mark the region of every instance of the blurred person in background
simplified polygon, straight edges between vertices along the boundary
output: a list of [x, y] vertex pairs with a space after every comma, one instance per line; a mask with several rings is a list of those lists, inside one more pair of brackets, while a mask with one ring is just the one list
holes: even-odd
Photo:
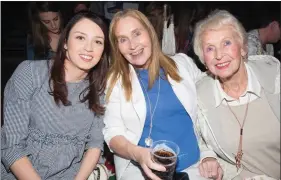
[[58, 41], [60, 37], [61, 33], [63, 29], [63, 20], [60, 6], [59, 2], [50, 2], [30, 2], [29, 7], [29, 19], [31, 26], [31, 33], [27, 37], [27, 59], [29, 60], [44, 59], [48, 59], [52, 58], [57, 50]]
[[[274, 48], [273, 44], [279, 42], [281, 37], [280, 24], [280, 10], [277, 14], [274, 12], [267, 12], [266, 10], [261, 12], [265, 14], [262, 14], [258, 20], [259, 28], [255, 29], [252, 30], [248, 32], [248, 55], [269, 55], [274, 56]], [[279, 52], [280, 54], [280, 49]]]

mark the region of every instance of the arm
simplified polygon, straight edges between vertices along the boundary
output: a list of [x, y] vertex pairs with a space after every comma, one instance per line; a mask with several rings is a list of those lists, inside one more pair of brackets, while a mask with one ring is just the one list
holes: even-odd
[[188, 72], [190, 76], [194, 83], [195, 83], [201, 79], [205, 74], [197, 67], [192, 58], [188, 57], [186, 54], [182, 53], [179, 53], [172, 57], [177, 63], [182, 65], [182, 67], [186, 69]]
[[140, 154], [139, 153], [142, 149], [146, 149], [133, 144], [127, 140], [124, 136], [114, 136], [110, 141], [109, 145], [113, 151], [122, 157], [126, 159], [133, 160], [137, 162], [139, 158]]
[[138, 146], [135, 145], [130, 142], [131, 141], [126, 138], [126, 129], [125, 125], [121, 116], [121, 102], [120, 98], [121, 94], [121, 85], [117, 82], [106, 105], [106, 110], [104, 118], [105, 128], [104, 126], [103, 132], [105, 140], [108, 145], [109, 149], [115, 153], [126, 159], [135, 160], [136, 160], [134, 153], [133, 154], [134, 149], [138, 149]]
[[199, 148], [200, 150], [200, 160], [199, 169], [200, 175], [206, 178], [210, 178], [211, 177], [212, 179], [221, 180], [223, 175], [223, 171], [217, 159], [217, 155], [216, 154], [208, 144], [204, 141], [204, 137], [202, 133], [202, 129], [205, 129], [206, 127], [205, 119], [206, 117], [204, 113], [203, 106], [201, 106], [201, 103], [198, 97], [198, 119], [197, 119], [195, 127], [197, 135]]
[[31, 163], [27, 157], [22, 157], [22, 158], [18, 160], [14, 163], [12, 164], [10, 168], [11, 170], [17, 178], [19, 180], [31, 180], [29, 179], [35, 180], [39, 180], [41, 179], [39, 175], [37, 173], [33, 167]]
[[198, 118], [195, 125], [195, 129], [198, 141], [198, 143], [200, 151], [200, 162], [201, 162], [206, 158], [212, 158], [216, 159], [217, 157], [216, 153], [215, 153], [209, 145], [204, 141], [204, 137], [202, 133], [202, 129], [204, 129], [206, 125], [204, 121], [205, 116], [202, 107], [200, 105], [199, 98], [198, 101], [198, 108], [197, 112]]
[[101, 152], [101, 150], [97, 148], [92, 148], [87, 150], [82, 160], [81, 166], [76, 177], [75, 176], [75, 180], [83, 180], [88, 179], [88, 178], [93, 171], [95, 167], [98, 162]]
[[1, 135], [1, 159], [7, 171], [11, 170], [18, 179], [40, 179], [39, 175], [36, 172], [28, 158], [29, 152], [27, 152], [25, 147], [26, 143], [26, 139], [28, 135], [28, 131], [30, 110], [30, 100], [34, 91], [33, 82], [32, 84], [33, 78], [31, 73], [32, 71], [30, 61], [23, 61], [17, 68], [7, 83], [4, 93], [4, 105], [3, 110], [4, 124], [2, 128]]
[[[102, 133], [102, 129], [104, 128], [103, 116], [99, 115], [101, 116], [95, 116], [93, 124], [90, 131], [90, 134], [86, 143], [86, 147], [85, 147], [87, 151], [85, 153], [79, 170], [76, 177], [75, 176], [75, 180], [86, 179], [88, 178], [93, 171], [97, 164], [99, 160], [104, 143], [104, 138]], [[103, 101], [103, 97], [101, 97], [102, 102]]]
[[153, 162], [150, 154], [150, 150], [149, 148], [145, 148], [135, 145], [131, 143], [123, 136], [114, 136], [110, 141], [109, 145], [114, 152], [120, 156], [126, 159], [129, 159], [139, 163], [147, 176], [154, 180], [160, 180], [156, 175], [152, 173], [151, 169], [154, 169], [160, 171], [165, 171], [165, 167]]
[[113, 152], [126, 159], [133, 160], [140, 163], [140, 164], [149, 178], [157, 180], [159, 179], [153, 174], [149, 168], [155, 169], [161, 171], [165, 170], [165, 168], [153, 162], [152, 161], [150, 155], [150, 150], [147, 148], [140, 147], [131, 143], [130, 137], [126, 138], [126, 128], [124, 124], [123, 120], [121, 116], [121, 107], [120, 96], [122, 96], [120, 93], [121, 86], [117, 83], [114, 88], [110, 97], [109, 101], [106, 106], [105, 119], [104, 117], [105, 127], [103, 130], [104, 137], [106, 142], [107, 142], [108, 146]]

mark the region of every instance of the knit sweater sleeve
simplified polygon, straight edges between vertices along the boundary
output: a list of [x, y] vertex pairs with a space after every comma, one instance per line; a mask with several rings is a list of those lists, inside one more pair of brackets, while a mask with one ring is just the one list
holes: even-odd
[[12, 76], [7, 83], [5, 88], [4, 95], [4, 101], [3, 112], [4, 124], [1, 131], [1, 159], [3, 163], [8, 171], [10, 167], [15, 161], [29, 154], [25, 148], [25, 141], [27, 137], [28, 133], [29, 119], [31, 109], [30, 108], [30, 103], [34, 89], [33, 82], [33, 78], [31, 66], [32, 61], [24, 61], [18, 66]]

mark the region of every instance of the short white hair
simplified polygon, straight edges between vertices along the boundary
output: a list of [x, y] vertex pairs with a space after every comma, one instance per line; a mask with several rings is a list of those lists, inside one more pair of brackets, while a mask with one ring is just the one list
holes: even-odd
[[209, 29], [218, 29], [222, 27], [223, 26], [228, 25], [232, 27], [237, 34], [239, 38], [238, 40], [246, 53], [247, 51], [247, 34], [243, 26], [232, 14], [225, 10], [216, 10], [212, 12], [205, 18], [197, 23], [196, 23], [193, 40], [193, 46], [195, 54], [199, 57], [200, 61], [204, 64], [202, 45], [202, 36], [205, 31]]

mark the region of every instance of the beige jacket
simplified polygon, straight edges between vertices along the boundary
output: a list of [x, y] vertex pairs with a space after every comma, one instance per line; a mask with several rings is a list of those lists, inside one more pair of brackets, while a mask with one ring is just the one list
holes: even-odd
[[[216, 112], [214, 96], [211, 88], [214, 84], [214, 79], [209, 76], [205, 76], [196, 84], [198, 97], [198, 121], [196, 122], [196, 126], [197, 130], [203, 138], [204, 142], [199, 142], [202, 144], [207, 143], [208, 150], [212, 149], [219, 156], [218, 160], [220, 163], [224, 171], [224, 179], [232, 179], [240, 173], [242, 169], [237, 172], [235, 165], [235, 159], [230, 155], [225, 153], [218, 143], [216, 138], [210, 125], [208, 121], [207, 113], [215, 114], [220, 112]], [[251, 67], [259, 81], [260, 85], [264, 88], [265, 94], [273, 112], [280, 121], [280, 63], [277, 59], [272, 56], [266, 55], [257, 55], [253, 56], [249, 56], [247, 64]], [[263, 176], [254, 178], [257, 180], [261, 179], [265, 180], [271, 178]]]

